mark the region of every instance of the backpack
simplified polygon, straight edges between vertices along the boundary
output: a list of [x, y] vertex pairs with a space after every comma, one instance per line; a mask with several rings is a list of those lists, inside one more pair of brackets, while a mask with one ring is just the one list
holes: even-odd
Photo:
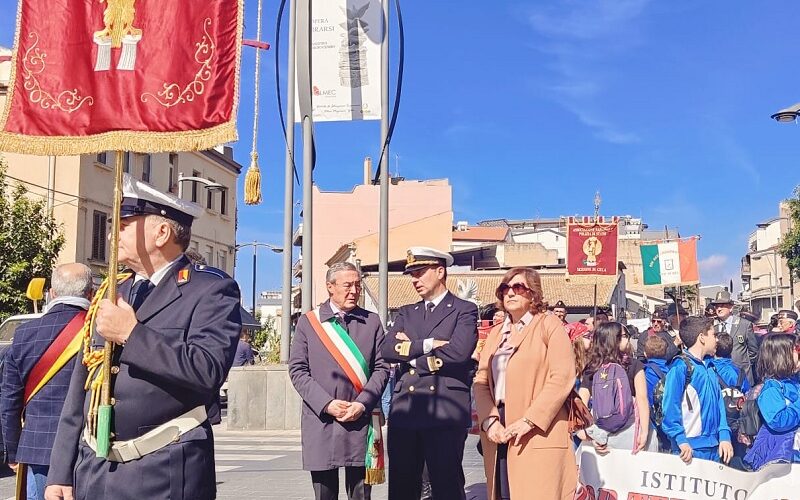
[[[654, 388], [653, 399], [653, 407], [650, 415], [653, 422], [657, 428], [661, 428], [664, 418], [663, 401], [664, 389], [666, 377], [659, 377], [660, 379]], [[692, 404], [685, 391], [691, 380], [694, 368], [692, 361], [687, 358], [684, 354], [679, 354], [675, 359], [682, 359], [687, 368], [683, 391], [689, 411], [692, 411]]]
[[738, 441], [748, 446], [752, 445], [754, 440], [762, 425], [762, 421], [759, 409], [757, 403], [757, 399], [763, 387], [763, 383], [755, 386], [746, 393], [742, 407], [740, 411], [740, 416], [738, 430]]
[[634, 403], [630, 384], [626, 370], [619, 363], [608, 363], [599, 367], [592, 377], [592, 412], [597, 426], [610, 433], [614, 433], [622, 429], [629, 424], [634, 414]]
[[714, 370], [719, 382], [726, 412], [727, 421], [732, 432], [738, 429], [741, 416], [741, 411], [745, 402], [745, 397], [741, 390], [744, 379], [744, 370], [740, 368], [736, 386], [729, 386], [718, 373]]

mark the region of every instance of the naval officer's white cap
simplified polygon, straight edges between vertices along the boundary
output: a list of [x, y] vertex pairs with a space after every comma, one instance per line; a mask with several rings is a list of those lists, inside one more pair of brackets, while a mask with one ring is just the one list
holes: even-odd
[[195, 203], [180, 199], [172, 194], [159, 191], [149, 184], [138, 180], [127, 174], [123, 175], [123, 198], [121, 208], [121, 218], [152, 214], [162, 216], [176, 221], [186, 226], [190, 227], [194, 219], [199, 217], [203, 212], [203, 208]]
[[454, 260], [450, 253], [444, 252], [428, 247], [415, 246], [408, 249], [405, 269], [404, 274], [407, 274], [421, 268], [432, 266], [442, 266], [446, 268], [452, 265]]

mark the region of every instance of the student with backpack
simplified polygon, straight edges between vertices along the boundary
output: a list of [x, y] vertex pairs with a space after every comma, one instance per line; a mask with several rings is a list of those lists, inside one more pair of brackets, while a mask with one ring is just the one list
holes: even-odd
[[741, 415], [745, 400], [745, 395], [751, 387], [746, 377], [745, 371], [734, 364], [731, 358], [734, 342], [732, 337], [726, 333], [718, 333], [717, 338], [717, 345], [715, 357], [709, 361], [709, 366], [717, 377], [725, 406], [728, 425], [731, 430], [734, 452], [734, 458], [731, 463], [732, 468], [743, 469], [741, 460], [746, 451], [746, 446], [738, 441], [737, 437], [739, 432]]
[[628, 332], [619, 322], [607, 322], [600, 325], [595, 329], [586, 367], [581, 381], [579, 393], [584, 402], [591, 407], [595, 424], [586, 429], [586, 434], [599, 454], [604, 455], [611, 449], [621, 449], [632, 450], [634, 454], [642, 450], [657, 451], [657, 446], [650, 431], [649, 412], [646, 383], [643, 363], [626, 353], [630, 352], [630, 341]]
[[712, 319], [698, 316], [690, 316], [681, 321], [679, 333], [686, 350], [674, 360], [665, 380], [661, 405], [663, 412], [662, 429], [671, 441], [672, 453], [678, 455], [686, 463], [690, 463], [693, 457], [729, 463], [733, 455], [731, 436], [719, 383], [716, 376], [704, 363], [716, 352], [716, 335]]
[[654, 409], [654, 398], [657, 386], [661, 388], [661, 392], [663, 395], [663, 386], [668, 370], [668, 342], [659, 336], [651, 336], [644, 342], [644, 353], [646, 358], [645, 369], [644, 367], [647, 386], [647, 394], [650, 411], [651, 422], [655, 425], [656, 436], [658, 440], [659, 451], [666, 452], [670, 452], [671, 448], [670, 441], [660, 428], [660, 422], [656, 420], [657, 413]]
[[800, 383], [797, 376], [800, 365], [800, 341], [794, 334], [780, 333], [769, 333], [764, 339], [760, 347], [757, 365], [757, 375], [765, 381], [756, 401], [762, 418], [762, 424], [753, 445], [745, 456], [744, 461], [751, 469], [756, 470], [772, 462], [800, 463], [800, 446], [796, 446], [796, 436], [800, 428]]

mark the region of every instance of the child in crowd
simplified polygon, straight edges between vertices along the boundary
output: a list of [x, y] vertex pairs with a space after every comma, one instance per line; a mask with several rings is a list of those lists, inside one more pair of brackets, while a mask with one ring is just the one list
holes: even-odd
[[[619, 322], [604, 322], [595, 328], [592, 339], [587, 362], [580, 385], [579, 394], [588, 407], [591, 398], [595, 424], [587, 429], [586, 433], [599, 454], [604, 455], [611, 449], [633, 450], [633, 454], [642, 450], [657, 451], [657, 445], [650, 430], [647, 390], [643, 363], [628, 354], [630, 341], [628, 331]], [[618, 398], [625, 413], [614, 417], [623, 417], [622, 425], [611, 427], [604, 426], [603, 422], [612, 420], [605, 414], [601, 416], [597, 413], [604, 404], [605, 400], [617, 402]], [[597, 390], [602, 389], [604, 380], [621, 389], [612, 396], [608, 393], [598, 394]], [[615, 377], [619, 377], [620, 384], [616, 385]]]
[[[656, 386], [660, 381], [665, 379], [668, 371], [668, 343], [663, 337], [654, 335], [647, 338], [644, 343], [644, 347], [643, 351], [646, 358], [645, 369], [644, 367], [647, 387], [647, 394], [651, 416], [653, 415], [654, 393]], [[659, 446], [659, 451], [669, 452], [671, 448], [670, 441], [659, 426], [655, 428]]]
[[763, 424], [744, 460], [747, 465], [756, 470], [771, 462], [789, 462], [800, 463], [800, 453], [797, 436], [800, 429], [800, 383], [797, 376], [800, 365], [800, 343], [794, 334], [780, 333], [769, 333], [764, 339], [760, 348], [757, 369], [758, 376], [764, 380], [763, 386], [757, 400]]
[[731, 359], [731, 355], [733, 348], [733, 339], [728, 333], [720, 333], [717, 338], [717, 345], [715, 357], [710, 361], [710, 365], [725, 385], [737, 388], [744, 394], [751, 388], [743, 370], [736, 366]]
[[679, 336], [687, 349], [673, 361], [665, 381], [663, 400], [664, 416], [662, 427], [665, 434], [669, 437], [673, 454], [678, 454], [684, 462], [689, 463], [693, 457], [728, 463], [733, 456], [730, 429], [727, 422], [726, 412], [717, 376], [706, 365], [704, 361], [714, 355], [716, 348], [716, 335], [712, 319], [698, 316], [689, 316], [680, 323]]
[[586, 364], [589, 348], [591, 344], [592, 333], [584, 323], [578, 322], [566, 324], [565, 328], [572, 344], [573, 352], [575, 356], [577, 375], [580, 379]]

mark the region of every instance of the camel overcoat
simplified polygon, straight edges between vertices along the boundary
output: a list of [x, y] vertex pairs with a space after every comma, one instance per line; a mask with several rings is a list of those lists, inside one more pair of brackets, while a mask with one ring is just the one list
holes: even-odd
[[[521, 439], [516, 447], [509, 442], [508, 461], [509, 484], [512, 500], [572, 500], [577, 483], [577, 467], [568, 427], [568, 415], [563, 404], [575, 384], [576, 374], [575, 361], [570, 341], [560, 320], [552, 315], [539, 313], [520, 331], [513, 334], [510, 341], [515, 348], [507, 364], [506, 381], [505, 416], [507, 425], [525, 417], [535, 424], [535, 428]], [[481, 355], [473, 389], [480, 423], [490, 416], [499, 416], [494, 397], [494, 379], [492, 375], [491, 364], [501, 338], [502, 325], [498, 325], [490, 332]], [[497, 446], [488, 439], [486, 434], [482, 429], [480, 434], [483, 450], [489, 500], [495, 500], [495, 470]]]

